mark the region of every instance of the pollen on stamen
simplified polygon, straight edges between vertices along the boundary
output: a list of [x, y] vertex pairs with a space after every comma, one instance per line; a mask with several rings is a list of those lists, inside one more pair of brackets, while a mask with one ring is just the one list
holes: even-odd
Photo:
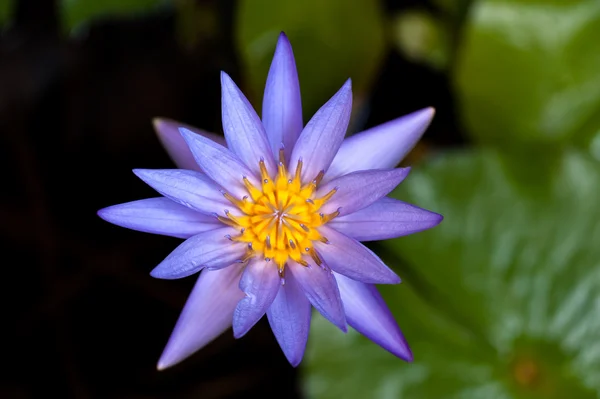
[[279, 274], [283, 279], [287, 263], [292, 261], [306, 267], [316, 263], [320, 267], [323, 263], [313, 246], [314, 241], [329, 242], [319, 232], [319, 228], [339, 215], [339, 211], [327, 214], [318, 211], [335, 194], [336, 188], [319, 198], [313, 197], [324, 175], [322, 170], [313, 180], [303, 184], [301, 179], [303, 166], [303, 161], [299, 159], [292, 177], [288, 172], [282, 147], [279, 152], [279, 161], [275, 177], [270, 175], [263, 157], [259, 163], [261, 186], [254, 186], [246, 176], [242, 178], [249, 195], [244, 195], [240, 201], [223, 189], [222, 194], [242, 213], [225, 211], [225, 217], [218, 217], [219, 221], [235, 228], [240, 234], [230, 238], [233, 241], [247, 243], [247, 253], [242, 262], [259, 256], [268, 262], [272, 261], [276, 264]]

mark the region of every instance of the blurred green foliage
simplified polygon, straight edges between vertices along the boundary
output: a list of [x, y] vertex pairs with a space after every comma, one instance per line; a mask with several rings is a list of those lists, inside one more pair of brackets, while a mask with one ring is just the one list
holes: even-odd
[[400, 286], [380, 286], [385, 299], [400, 323], [415, 354], [415, 363], [406, 364], [354, 332], [345, 336], [320, 318], [314, 322], [306, 370], [310, 397], [321, 398], [595, 398], [600, 392], [600, 251], [596, 244], [600, 241], [600, 209], [600, 165], [588, 155], [574, 151], [564, 153], [539, 171], [539, 179], [548, 184], [538, 185], [527, 176], [516, 174], [515, 169], [528, 167], [529, 159], [509, 158], [492, 150], [469, 150], [444, 155], [417, 169], [392, 196], [442, 213], [446, 218], [441, 225], [427, 232], [384, 242], [380, 254], [406, 278]]
[[375, 77], [385, 49], [384, 24], [382, 12], [377, 1], [367, 0], [309, 0], [298, 2], [271, 0], [241, 0], [238, 5], [235, 35], [243, 64], [242, 70], [247, 74], [247, 90], [252, 98], [254, 106], [259, 109], [269, 67], [279, 32], [284, 31], [293, 45], [301, 87], [305, 121], [340, 88], [346, 79], [352, 78], [355, 100], [359, 100], [361, 95], [365, 93]]
[[0, 27], [4, 26], [11, 16], [12, 11], [13, 7], [13, 1], [11, 0], [3, 0], [1, 1], [0, 2]]
[[454, 76], [465, 125], [472, 136], [479, 141], [504, 146], [518, 146], [525, 142], [572, 143], [586, 147], [600, 131], [600, 1], [596, 0], [482, 0], [474, 3], [464, 33], [463, 41], [458, 48], [458, 58]]
[[409, 60], [419, 63], [428, 64], [437, 69], [443, 69], [447, 68], [449, 61], [450, 44], [449, 43], [448, 27], [440, 20], [434, 17], [431, 13], [420, 10], [414, 10], [403, 12], [394, 17], [392, 24], [393, 32], [393, 39], [394, 43], [398, 48]]
[[103, 0], [99, 1], [79, 0], [62, 0], [60, 4], [63, 24], [65, 31], [70, 32], [76, 31], [96, 18], [112, 16], [124, 16], [139, 13], [144, 13], [154, 8], [173, 3], [169, 0]]

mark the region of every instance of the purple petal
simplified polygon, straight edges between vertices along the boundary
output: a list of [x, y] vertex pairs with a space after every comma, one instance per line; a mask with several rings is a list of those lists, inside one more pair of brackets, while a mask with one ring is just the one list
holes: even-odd
[[239, 287], [246, 295], [238, 304], [234, 313], [233, 324], [234, 337], [239, 338], [246, 334], [260, 319], [264, 315], [276, 296], [281, 285], [281, 280], [275, 263], [271, 261], [266, 261], [263, 259], [253, 259], [246, 268], [241, 278]]
[[413, 360], [413, 355], [401, 331], [384, 301], [374, 285], [365, 284], [335, 273], [336, 280], [337, 280], [349, 325], [368, 338], [393, 354], [409, 362]]
[[359, 241], [383, 240], [408, 235], [431, 228], [439, 224], [444, 219], [441, 215], [395, 199], [384, 197], [369, 206], [350, 214], [336, 218], [327, 224], [328, 226], [342, 233]]
[[334, 271], [348, 277], [365, 283], [388, 284], [395, 284], [400, 283], [400, 278], [389, 268], [370, 250], [355, 240], [346, 236], [327, 226], [321, 226], [318, 231], [330, 242], [326, 244], [315, 240], [315, 248], [329, 267]]
[[225, 137], [228, 148], [253, 171], [257, 174], [260, 173], [259, 162], [264, 159], [267, 169], [273, 176], [276, 170], [275, 164], [262, 122], [249, 102], [233, 81], [225, 72], [221, 72], [222, 98], [222, 120]]
[[331, 271], [323, 267], [313, 265], [303, 266], [292, 261], [288, 263], [288, 267], [310, 302], [324, 317], [346, 333], [347, 329], [344, 311], [336, 281]]
[[220, 270], [213, 271], [205, 270], [201, 273], [188, 299], [156, 367], [161, 370], [175, 365], [206, 345], [231, 326], [231, 322], [235, 306], [244, 296], [243, 292], [239, 290], [238, 285], [242, 268], [233, 266]]
[[192, 170], [200, 171], [199, 167], [195, 161], [191, 152], [187, 144], [179, 132], [179, 127], [183, 127], [195, 133], [203, 136], [222, 145], [225, 145], [224, 137], [198, 129], [176, 121], [164, 118], [154, 118], [153, 124], [158, 137], [162, 145], [178, 168]]
[[270, 307], [267, 311], [267, 316], [271, 327], [278, 342], [290, 364], [295, 367], [301, 362], [306, 346], [310, 327], [311, 315], [311, 306], [303, 291], [298, 285], [292, 273], [288, 273], [285, 278], [285, 284], [280, 288], [278, 293]]
[[377, 170], [359, 171], [339, 177], [320, 187], [316, 193], [316, 197], [321, 197], [336, 188], [337, 190], [331, 199], [323, 205], [320, 212], [327, 213], [334, 212], [339, 209], [341, 215], [347, 215], [366, 207], [383, 197], [393, 190], [398, 184], [404, 180], [410, 171], [410, 168], [397, 168], [399, 169]]
[[336, 177], [359, 170], [380, 169], [394, 168], [406, 156], [419, 140], [429, 125], [434, 115], [434, 109], [430, 107], [412, 113], [348, 137], [342, 144], [329, 169], [324, 181], [330, 180]]
[[146, 199], [115, 205], [99, 210], [98, 214], [102, 219], [119, 226], [144, 232], [182, 238], [188, 238], [199, 233], [215, 229], [223, 226], [214, 216], [210, 216], [197, 212], [163, 197]]
[[180, 129], [181, 134], [187, 143], [196, 161], [202, 170], [213, 180], [220, 185], [227, 191], [240, 199], [244, 196], [248, 194], [242, 179], [246, 176], [255, 186], [259, 186], [259, 182], [256, 178], [254, 173], [234, 154], [226, 148], [188, 130], [184, 128]]
[[300, 135], [293, 149], [289, 166], [294, 172], [299, 160], [303, 161], [302, 182], [308, 182], [315, 178], [320, 171], [327, 171], [344, 138], [349, 121], [352, 108], [352, 97], [351, 82], [349, 79], [342, 87], [326, 104], [322, 106], [308, 123]]
[[262, 119], [273, 153], [276, 157], [283, 143], [285, 156], [288, 160], [293, 148], [303, 128], [301, 98], [298, 77], [292, 47], [285, 34], [281, 32], [267, 78], [263, 100]]
[[176, 169], [162, 169], [158, 170], [144, 169], [136, 169], [132, 171], [142, 180], [161, 194], [173, 201], [196, 211], [211, 215], [217, 214], [224, 215], [224, 210], [233, 207], [231, 203], [225, 199], [218, 186], [208, 177], [200, 172], [188, 170]]
[[236, 230], [230, 227], [224, 227], [198, 234], [188, 239], [181, 244], [173, 251], [150, 273], [152, 277], [164, 279], [176, 279], [186, 277], [199, 271], [204, 268], [216, 269], [228, 266], [238, 261], [244, 256], [247, 247], [244, 243], [232, 241], [228, 238], [232, 235], [236, 234]]

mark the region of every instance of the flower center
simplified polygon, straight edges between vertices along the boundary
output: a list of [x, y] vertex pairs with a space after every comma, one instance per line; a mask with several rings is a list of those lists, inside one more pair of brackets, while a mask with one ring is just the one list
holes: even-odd
[[320, 266], [322, 262], [314, 248], [313, 241], [328, 242], [327, 238], [321, 235], [317, 229], [339, 215], [339, 211], [327, 214], [319, 212], [322, 206], [335, 194], [336, 190], [332, 190], [320, 198], [315, 198], [316, 189], [325, 173], [321, 172], [309, 183], [303, 185], [301, 181], [302, 161], [299, 159], [294, 176], [289, 175], [285, 165], [283, 150], [280, 150], [277, 176], [272, 180], [262, 159], [259, 163], [261, 174], [261, 187], [255, 187], [245, 176], [243, 181], [250, 195], [239, 200], [227, 193], [223, 195], [243, 213], [240, 217], [226, 211], [226, 217], [219, 216], [220, 221], [239, 230], [241, 235], [230, 238], [235, 241], [248, 243], [248, 252], [244, 261], [256, 256], [262, 256], [267, 260], [272, 260], [277, 264], [280, 275], [283, 275], [286, 262], [290, 259], [307, 267], [308, 263], [303, 257], [311, 257]]

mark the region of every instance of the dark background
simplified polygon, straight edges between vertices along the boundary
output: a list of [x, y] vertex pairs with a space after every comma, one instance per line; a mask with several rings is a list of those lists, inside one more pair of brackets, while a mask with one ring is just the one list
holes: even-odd
[[[297, 381], [299, 370], [289, 367], [264, 319], [238, 342], [229, 331], [180, 365], [159, 373], [154, 367], [195, 279], [164, 281], [153, 279], [147, 273], [178, 244], [179, 240], [126, 230], [101, 221], [95, 212], [105, 206], [156, 195], [130, 172], [134, 168], [167, 168], [173, 166], [155, 136], [150, 119], [159, 115], [220, 133], [219, 70], [226, 70], [241, 86], [239, 65], [232, 41], [232, 22], [236, 1], [197, 1], [214, 12], [217, 32], [196, 42], [193, 48], [182, 49], [176, 38], [175, 12], [168, 9], [140, 16], [97, 20], [75, 38], [61, 34], [57, 2], [49, 0], [17, 0], [9, 26], [0, 35], [0, 162], [2, 173], [0, 197], [0, 243], [2, 250], [3, 341], [0, 398], [229, 398], [269, 395], [288, 398], [301, 397]], [[426, 106], [435, 106], [439, 112], [413, 157], [435, 147], [459, 144], [463, 141], [457, 130], [446, 76], [410, 62], [393, 49], [388, 52], [370, 97], [369, 112], [363, 127], [369, 127]], [[385, 5], [387, 13], [418, 3], [435, 11], [428, 2], [390, 1]]]

